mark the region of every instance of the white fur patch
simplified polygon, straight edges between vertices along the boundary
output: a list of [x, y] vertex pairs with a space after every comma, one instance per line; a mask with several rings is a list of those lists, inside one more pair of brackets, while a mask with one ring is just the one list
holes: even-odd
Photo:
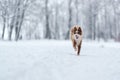
[[78, 45], [79, 45], [82, 39], [82, 35], [76, 34], [74, 34], [74, 38], [77, 44]]

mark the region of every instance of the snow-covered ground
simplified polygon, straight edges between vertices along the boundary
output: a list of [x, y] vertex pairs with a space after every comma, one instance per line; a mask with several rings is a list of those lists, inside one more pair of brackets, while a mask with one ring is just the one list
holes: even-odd
[[72, 45], [70, 41], [64, 41], [46, 40], [42, 40], [38, 41], [22, 41], [16, 42], [0, 41], [0, 80], [120, 80], [120, 43], [108, 42], [107, 43], [103, 42], [98, 43], [98, 42], [83, 41], [82, 47], [81, 54], [80, 56], [77, 56], [72, 47]]

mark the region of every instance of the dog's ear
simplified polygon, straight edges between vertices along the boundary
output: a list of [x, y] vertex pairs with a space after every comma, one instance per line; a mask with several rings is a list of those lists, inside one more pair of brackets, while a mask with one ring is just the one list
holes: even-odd
[[78, 28], [74, 27], [74, 31], [78, 30], [76, 29]]
[[80, 27], [79, 26], [78, 30], [80, 33], [80, 35], [82, 35], [82, 31]]
[[78, 30], [81, 31], [81, 28], [79, 26]]

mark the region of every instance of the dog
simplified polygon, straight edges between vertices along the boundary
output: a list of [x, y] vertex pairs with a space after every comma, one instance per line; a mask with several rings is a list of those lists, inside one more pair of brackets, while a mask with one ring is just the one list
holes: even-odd
[[77, 55], [80, 55], [80, 53], [82, 42], [82, 30], [80, 26], [76, 25], [74, 26], [70, 29], [70, 38], [72, 42], [73, 46], [73, 47], [75, 50], [76, 52], [77, 50]]

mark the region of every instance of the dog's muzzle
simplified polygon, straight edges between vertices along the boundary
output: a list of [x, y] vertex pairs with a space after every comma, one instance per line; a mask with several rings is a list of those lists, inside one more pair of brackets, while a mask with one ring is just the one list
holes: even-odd
[[77, 35], [75, 35], [76, 39], [78, 39], [80, 37]]
[[74, 34], [74, 36], [76, 40], [79, 39], [80, 35], [78, 34]]

